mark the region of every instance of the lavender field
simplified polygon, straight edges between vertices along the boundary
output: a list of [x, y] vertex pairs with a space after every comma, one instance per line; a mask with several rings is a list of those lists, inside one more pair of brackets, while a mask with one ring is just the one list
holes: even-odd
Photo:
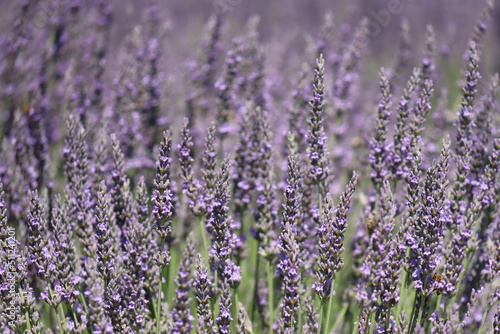
[[50, 333], [295, 334], [389, 333], [500, 334], [500, 81], [500, 5], [491, 0], [264, 1], [222, 0], [207, 1], [107, 0], [20, 0], [0, 3], [0, 333]]

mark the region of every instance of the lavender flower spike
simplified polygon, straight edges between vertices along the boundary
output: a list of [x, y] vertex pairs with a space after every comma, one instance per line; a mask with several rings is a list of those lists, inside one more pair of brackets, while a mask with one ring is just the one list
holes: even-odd
[[[440, 159], [433, 163], [426, 176], [424, 187], [421, 194], [421, 205], [419, 210], [414, 217], [418, 217], [412, 223], [409, 233], [410, 246], [413, 256], [410, 267], [417, 286], [421, 286], [423, 282], [427, 282], [439, 262], [438, 256], [444, 231], [443, 226], [446, 216], [444, 208], [445, 192], [448, 183], [447, 178], [450, 150], [450, 141], [448, 137], [444, 141]], [[424, 286], [423, 290], [429, 288], [429, 286]]]
[[472, 143], [472, 134], [474, 110], [474, 102], [477, 91], [478, 81], [481, 77], [478, 71], [479, 63], [479, 57], [477, 53], [476, 43], [470, 41], [468, 56], [467, 70], [465, 74], [466, 78], [466, 81], [462, 89], [462, 100], [458, 112], [457, 126], [458, 130], [457, 137], [457, 145], [456, 152], [458, 156], [466, 156], [470, 154]]
[[405, 163], [405, 155], [403, 151], [403, 142], [408, 132], [408, 120], [410, 113], [409, 113], [411, 106], [412, 96], [420, 81], [420, 69], [415, 68], [403, 91], [402, 96], [398, 105], [398, 109], [397, 122], [395, 128], [395, 132], [393, 140], [392, 167], [392, 172], [395, 176], [400, 177], [402, 176]]
[[436, 69], [436, 48], [437, 50], [436, 42], [436, 38], [434, 29], [432, 25], [427, 25], [426, 30], [426, 42], [425, 40], [426, 47], [424, 52], [424, 56], [422, 60], [421, 71], [421, 81], [422, 87], [426, 80], [432, 80], [434, 73]]
[[[368, 312], [368, 320], [371, 313], [376, 311], [378, 326], [380, 330], [384, 325], [381, 323], [385, 320], [390, 308], [398, 301], [398, 294], [394, 292], [398, 282], [393, 280], [398, 276], [401, 265], [397, 266], [392, 266], [392, 261], [401, 257], [397, 255], [397, 250], [392, 239], [395, 225], [395, 214], [396, 210], [392, 193], [388, 180], [385, 180], [380, 193], [379, 203], [380, 217], [372, 232], [368, 253], [361, 268], [361, 274], [362, 278], [358, 291], [358, 299], [364, 311]], [[390, 328], [384, 328], [391, 333]]]
[[318, 252], [319, 256], [318, 261], [318, 269], [316, 272], [317, 281], [312, 287], [322, 300], [329, 298], [331, 294], [331, 290], [335, 273], [345, 266], [341, 256], [344, 251], [344, 239], [347, 226], [346, 216], [358, 180], [358, 175], [354, 172], [351, 179], [345, 189], [340, 198], [340, 202], [336, 209], [333, 208], [333, 201], [329, 192], [326, 196], [321, 219], [321, 224], [318, 235]]
[[278, 251], [276, 244], [277, 236], [276, 229], [277, 231], [278, 209], [276, 203], [276, 190], [273, 182], [275, 177], [273, 171], [270, 170], [264, 180], [256, 200], [256, 205], [254, 209], [254, 218], [256, 223], [254, 229], [254, 236], [259, 243], [259, 254], [268, 260], [272, 260], [277, 255]]
[[280, 262], [280, 267], [283, 277], [283, 299], [281, 305], [281, 315], [278, 321], [278, 333], [282, 334], [295, 332], [297, 325], [297, 319], [300, 307], [299, 285], [301, 280], [301, 273], [300, 271], [301, 261], [299, 257], [300, 251], [296, 236], [294, 231], [295, 227], [285, 222], [280, 239], [280, 247], [282, 258]]
[[177, 285], [176, 296], [174, 302], [174, 307], [172, 313], [173, 328], [172, 331], [173, 334], [181, 334], [190, 333], [192, 329], [192, 322], [194, 319], [190, 312], [190, 304], [191, 298], [189, 297], [190, 289], [192, 284], [191, 271], [193, 264], [193, 260], [195, 253], [194, 235], [191, 233], [188, 238], [186, 247], [183, 253], [181, 262], [178, 274], [175, 280], [175, 284]]
[[[205, 204], [199, 190], [200, 186], [197, 179], [194, 178], [192, 169], [194, 161], [193, 154], [193, 147], [194, 145], [192, 137], [190, 133], [188, 118], [185, 118], [181, 132], [180, 142], [178, 146], [178, 155], [181, 171], [180, 176], [182, 180], [182, 192], [187, 196], [189, 207], [195, 216], [199, 216], [203, 213]], [[187, 225], [185, 229], [189, 229]]]
[[163, 133], [163, 139], [160, 145], [159, 154], [156, 164], [156, 173], [154, 183], [155, 189], [152, 196], [153, 206], [153, 212], [156, 219], [154, 227], [160, 238], [165, 239], [169, 236], [172, 230], [171, 224], [172, 222], [173, 212], [172, 195], [170, 187], [170, 176], [171, 154], [171, 142], [170, 133], [167, 131]]
[[[322, 301], [328, 298], [331, 294], [332, 281], [335, 274], [333, 260], [334, 260], [333, 253], [333, 249], [331, 246], [331, 242], [333, 235], [333, 227], [334, 213], [335, 215], [333, 200], [330, 193], [326, 193], [325, 199], [321, 216], [321, 225], [318, 231], [318, 268], [316, 272], [317, 281], [313, 284], [312, 288], [318, 295]], [[342, 243], [341, 246], [343, 248]]]
[[210, 306], [211, 292], [212, 283], [209, 276], [208, 270], [204, 264], [204, 260], [200, 254], [198, 254], [197, 259], [195, 280], [193, 284], [195, 289], [195, 295], [196, 299], [198, 320], [196, 331], [199, 333], [207, 334], [212, 333], [214, 325]]
[[237, 330], [236, 334], [247, 334], [251, 333], [251, 325], [250, 320], [246, 311], [244, 307], [242, 305], [239, 309], [238, 314], [238, 321]]
[[324, 130], [323, 122], [324, 112], [324, 59], [322, 54], [316, 61], [316, 65], [313, 87], [313, 98], [310, 102], [311, 110], [309, 122], [309, 131], [307, 141], [309, 146], [308, 150], [309, 164], [309, 176], [317, 185], [323, 185], [329, 174], [328, 162], [327, 161], [328, 153], [326, 147], [326, 143], [327, 139]]
[[203, 153], [202, 164], [202, 179], [204, 184], [204, 188], [207, 193], [205, 196], [206, 200], [210, 200], [213, 195], [216, 183], [217, 175], [216, 167], [217, 165], [217, 154], [215, 148], [215, 144], [217, 129], [214, 124], [211, 124], [208, 129], [208, 130], [205, 142], [205, 148]]
[[231, 316], [231, 293], [228, 281], [222, 281], [221, 287], [222, 293], [220, 300], [219, 307], [219, 314], [216, 320], [218, 328], [217, 334], [230, 334], [230, 326], [233, 319]]
[[229, 202], [230, 198], [229, 187], [229, 163], [226, 159], [222, 164], [221, 168], [217, 177], [217, 181], [215, 189], [214, 198], [210, 210], [210, 217], [207, 221], [207, 229], [211, 231], [212, 243], [210, 251], [210, 255], [214, 265], [222, 276], [224, 276], [224, 267], [226, 264], [226, 260], [230, 258], [234, 248], [233, 237], [232, 218], [229, 214]]
[[335, 211], [335, 218], [332, 223], [332, 230], [333, 234], [330, 242], [333, 253], [333, 269], [338, 272], [344, 265], [341, 255], [344, 250], [343, 243], [347, 226], [347, 220], [346, 216], [350, 206], [351, 201], [355, 191], [359, 177], [357, 173], [354, 171], [350, 180], [340, 198], [340, 201]]
[[370, 142], [370, 163], [372, 167], [371, 179], [374, 186], [379, 191], [382, 183], [389, 175], [387, 159], [388, 152], [386, 143], [388, 126], [390, 116], [391, 100], [391, 91], [388, 77], [385, 69], [382, 69], [380, 73], [380, 82], [381, 98], [378, 107], [378, 111], [376, 121], [376, 127], [374, 136]]
[[289, 132], [288, 134], [288, 138], [290, 145], [290, 153], [288, 157], [288, 168], [287, 185], [284, 194], [285, 202], [283, 205], [283, 211], [282, 215], [283, 219], [283, 226], [289, 224], [298, 230], [296, 237], [299, 241], [305, 238], [303, 231], [302, 222], [303, 213], [302, 204], [303, 195], [302, 197], [302, 182], [301, 173], [298, 154], [296, 150], [297, 148], [295, 143], [295, 139], [293, 134]]
[[30, 208], [28, 214], [28, 248], [29, 252], [28, 261], [28, 265], [33, 265], [36, 270], [36, 274], [43, 279], [46, 275], [48, 260], [46, 256], [48, 249], [48, 242], [45, 230], [46, 224], [46, 219], [42, 204], [38, 195], [38, 192], [35, 191], [30, 194]]
[[183, 180], [183, 185], [182, 189], [186, 194], [189, 189], [189, 183], [193, 181], [192, 169], [194, 160], [192, 156], [193, 154], [193, 142], [192, 138], [190, 134], [189, 123], [189, 118], [184, 118], [183, 122], [183, 126], [181, 131], [181, 135], [180, 142], [178, 146], [178, 155], [180, 166], [181, 171], [180, 175]]
[[227, 135], [230, 129], [230, 118], [235, 109], [236, 109], [234, 91], [235, 81], [238, 77], [240, 69], [240, 63], [242, 62], [241, 49], [241, 42], [236, 39], [233, 43], [233, 48], [227, 52], [225, 64], [225, 72], [224, 77], [218, 80], [215, 84], [217, 90], [218, 106], [217, 122], [222, 139]]

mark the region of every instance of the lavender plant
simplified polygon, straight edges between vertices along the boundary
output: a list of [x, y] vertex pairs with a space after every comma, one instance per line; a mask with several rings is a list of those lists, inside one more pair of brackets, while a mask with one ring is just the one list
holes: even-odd
[[[490, 32], [498, 13], [493, 0], [473, 0], [453, 7], [451, 0], [433, 2], [436, 19], [429, 13], [427, 0], [417, 3], [372, 1], [303, 3], [298, 0], [265, 2], [214, 1], [190, 9], [188, 21], [185, 3], [150, 0], [113, 7], [110, 0], [24, 1], [0, 6], [0, 124], [0, 332], [64, 334], [116, 333], [235, 333], [246, 334], [417, 333], [500, 334], [500, 148], [499, 77], [494, 71], [498, 52], [496, 36]], [[198, 22], [207, 9], [213, 11], [203, 33]], [[263, 13], [244, 22], [244, 15], [254, 11]]]

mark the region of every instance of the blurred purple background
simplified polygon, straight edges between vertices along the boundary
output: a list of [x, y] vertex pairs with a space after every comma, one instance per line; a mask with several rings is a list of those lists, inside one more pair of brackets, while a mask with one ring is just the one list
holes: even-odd
[[[462, 53], [478, 16], [484, 5], [484, 0], [419, 0], [358, 0], [348, 1], [316, 0], [305, 1], [293, 0], [220, 0], [208, 1], [186, 0], [158, 1], [162, 16], [171, 26], [167, 47], [167, 53], [172, 59], [179, 60], [190, 56], [201, 38], [204, 25], [219, 3], [225, 10], [227, 20], [225, 24], [223, 40], [228, 40], [244, 32], [246, 21], [251, 17], [257, 15], [261, 18], [260, 32], [264, 44], [276, 39], [293, 40], [292, 44], [300, 49], [304, 46], [304, 36], [317, 37], [323, 22], [324, 14], [330, 11], [333, 15], [335, 26], [339, 30], [343, 24], [356, 25], [362, 17], [367, 16], [373, 23], [372, 29], [376, 30], [375, 26], [380, 27], [380, 32], [370, 40], [371, 57], [384, 66], [383, 60], [397, 51], [401, 18], [407, 18], [410, 22], [413, 41], [422, 43], [426, 25], [431, 24], [436, 28], [439, 46], [444, 50], [449, 49], [452, 54]], [[114, 16], [112, 37], [108, 45], [111, 50], [122, 44], [135, 25], [142, 21], [147, 7], [152, 1], [138, 0], [111, 0]], [[14, 1], [0, 0], [0, 26], [3, 30], [10, 25], [17, 6]], [[377, 14], [398, 2], [402, 8], [401, 14], [392, 15], [387, 25], [383, 28], [377, 20]], [[490, 50], [498, 46], [499, 25], [495, 21], [489, 35], [487, 45]], [[496, 8], [495, 17], [500, 17], [500, 10]], [[486, 63], [491, 67], [493, 59], [488, 59]]]

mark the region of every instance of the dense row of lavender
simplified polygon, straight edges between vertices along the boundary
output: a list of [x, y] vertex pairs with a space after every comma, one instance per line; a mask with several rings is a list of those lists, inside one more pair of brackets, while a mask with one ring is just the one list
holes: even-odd
[[[164, 70], [169, 41], [177, 36], [164, 24], [154, 0], [149, 1], [145, 16], [120, 50], [109, 49], [108, 41], [116, 17], [108, 0], [78, 1], [22, 0], [10, 30], [0, 40], [0, 105], [2, 126], [0, 160], [0, 330], [4, 333], [475, 333], [500, 334], [500, 136], [499, 77], [484, 68], [485, 38], [492, 19], [493, 1], [487, 0], [458, 66], [444, 66], [457, 60], [438, 51], [439, 34], [427, 26], [425, 46], [411, 40], [410, 25], [403, 20], [399, 55], [379, 75], [379, 87], [362, 88], [361, 67], [372, 64], [365, 58], [371, 36], [369, 19], [339, 28], [328, 13], [318, 38], [309, 38], [309, 46], [294, 69], [285, 69], [259, 37], [259, 18], [251, 18], [243, 36], [229, 36], [226, 27], [231, 19], [224, 8], [216, 8], [197, 50], [179, 75]], [[52, 13], [43, 26], [35, 24], [41, 5]], [[459, 89], [451, 78], [460, 77]]]

